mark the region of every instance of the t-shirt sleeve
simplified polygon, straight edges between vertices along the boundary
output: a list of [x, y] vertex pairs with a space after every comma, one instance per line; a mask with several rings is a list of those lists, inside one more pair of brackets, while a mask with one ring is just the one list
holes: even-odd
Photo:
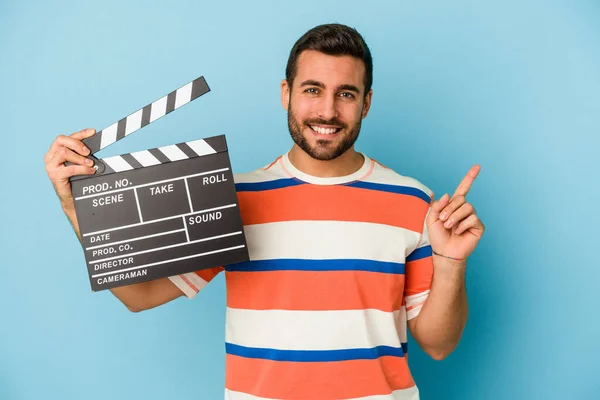
[[433, 277], [433, 266], [432, 251], [429, 240], [426, 221], [426, 217], [423, 226], [423, 232], [419, 243], [416, 249], [405, 259], [405, 277], [404, 300], [407, 316], [407, 320], [414, 318], [419, 314], [423, 305], [429, 294]]
[[224, 269], [222, 266], [216, 267], [179, 275], [170, 276], [169, 278], [184, 294], [187, 297], [191, 299], [205, 286]]

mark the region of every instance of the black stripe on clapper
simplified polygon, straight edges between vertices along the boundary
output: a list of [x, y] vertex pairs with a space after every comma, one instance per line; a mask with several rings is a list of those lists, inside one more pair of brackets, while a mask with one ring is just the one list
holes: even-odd
[[173, 111], [175, 107], [175, 105], [176, 95], [177, 91], [172, 91], [174, 92], [169, 93], [167, 99], [167, 103], [165, 115]]
[[202, 95], [210, 91], [210, 89], [207, 84], [203, 76], [193, 81], [192, 86], [191, 96], [191, 100], [193, 100]]
[[136, 159], [130, 154], [124, 154], [120, 156], [129, 164], [135, 169], [143, 167], [143, 165]]
[[189, 158], [199, 157], [198, 156], [198, 154], [193, 151], [186, 143], [180, 143], [175, 145]]
[[171, 162], [161, 151], [155, 148], [153, 149], [152, 149], [147, 150], [155, 157], [156, 157], [158, 161], [162, 164], [166, 163]]
[[118, 141], [125, 137], [125, 133], [127, 117], [125, 117], [118, 122], [117, 131], [116, 141]]
[[90, 150], [91, 154], [93, 154], [98, 151], [100, 150], [101, 143], [101, 139], [103, 134], [103, 131], [98, 131], [92, 136], [83, 140], [83, 142]]
[[204, 141], [217, 152], [222, 152], [227, 151], [227, 145], [226, 140], [224, 135], [220, 135], [220, 136], [211, 137], [209, 138], [205, 138]]
[[143, 108], [141, 122], [141, 127], [143, 127], [149, 124], [150, 123], [151, 111], [152, 104], [149, 104]]
[[[104, 170], [102, 174], [104, 175], [113, 173], [115, 172], [106, 162], [102, 162], [102, 163], [104, 166]], [[102, 161], [101, 159], [100, 161]]]

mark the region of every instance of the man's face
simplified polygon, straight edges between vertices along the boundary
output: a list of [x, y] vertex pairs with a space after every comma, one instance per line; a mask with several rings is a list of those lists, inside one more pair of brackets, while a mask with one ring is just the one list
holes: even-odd
[[351, 56], [332, 56], [308, 49], [300, 54], [297, 64], [297, 72], [291, 89], [285, 79], [282, 83], [282, 103], [288, 112], [288, 124], [291, 136], [296, 144], [312, 157], [319, 160], [333, 160], [351, 148], [358, 137], [362, 120], [367, 114], [370, 106], [372, 93], [371, 91], [365, 96], [364, 78], [365, 74], [365, 67], [362, 60]]

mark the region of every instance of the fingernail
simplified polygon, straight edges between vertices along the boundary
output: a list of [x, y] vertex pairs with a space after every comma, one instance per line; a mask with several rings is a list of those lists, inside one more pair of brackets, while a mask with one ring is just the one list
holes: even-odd
[[89, 154], [90, 150], [85, 145], [82, 149], [82, 154], [86, 154], [85, 155]]
[[95, 129], [91, 128], [87, 130], [87, 134], [88, 132], [90, 134], [95, 132]]
[[446, 228], [450, 228], [452, 226], [452, 222], [453, 221], [450, 220], [446, 221], [444, 225]]
[[448, 216], [446, 212], [442, 212], [439, 217], [440, 220], [445, 221]]
[[93, 166], [93, 161], [91, 159], [87, 159], [86, 158], [85, 163], [91, 166], [92, 164]]

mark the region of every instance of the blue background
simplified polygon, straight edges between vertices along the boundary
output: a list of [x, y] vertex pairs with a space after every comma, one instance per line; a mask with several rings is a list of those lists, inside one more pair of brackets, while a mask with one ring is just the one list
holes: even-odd
[[598, 158], [600, 117], [600, 1], [372, 1], [232, 2], [168, 1], [24, 2], [0, 1], [0, 128], [2, 140], [0, 214], [0, 399], [156, 399], [173, 398], [214, 399], [223, 398], [225, 286], [221, 275], [193, 301], [182, 299], [150, 311], [132, 315], [109, 292], [91, 293], [81, 250], [44, 171], [43, 156], [55, 136], [90, 126], [101, 129], [202, 74], [213, 91], [100, 153], [102, 157], [226, 133], [234, 172], [245, 172], [266, 164], [292, 146], [279, 98], [279, 86], [291, 46], [309, 27], [326, 22], [341, 22], [356, 27], [365, 37], [375, 57], [373, 108], [364, 123], [357, 148], [406, 175], [416, 177], [435, 191], [437, 197], [452, 191], [473, 163], [481, 163], [482, 171], [469, 195], [488, 231], [469, 262], [467, 281], [471, 315], [458, 350], [442, 362], [432, 361], [412, 342], [409, 362], [423, 399], [600, 399], [598, 250], [599, 222]]

